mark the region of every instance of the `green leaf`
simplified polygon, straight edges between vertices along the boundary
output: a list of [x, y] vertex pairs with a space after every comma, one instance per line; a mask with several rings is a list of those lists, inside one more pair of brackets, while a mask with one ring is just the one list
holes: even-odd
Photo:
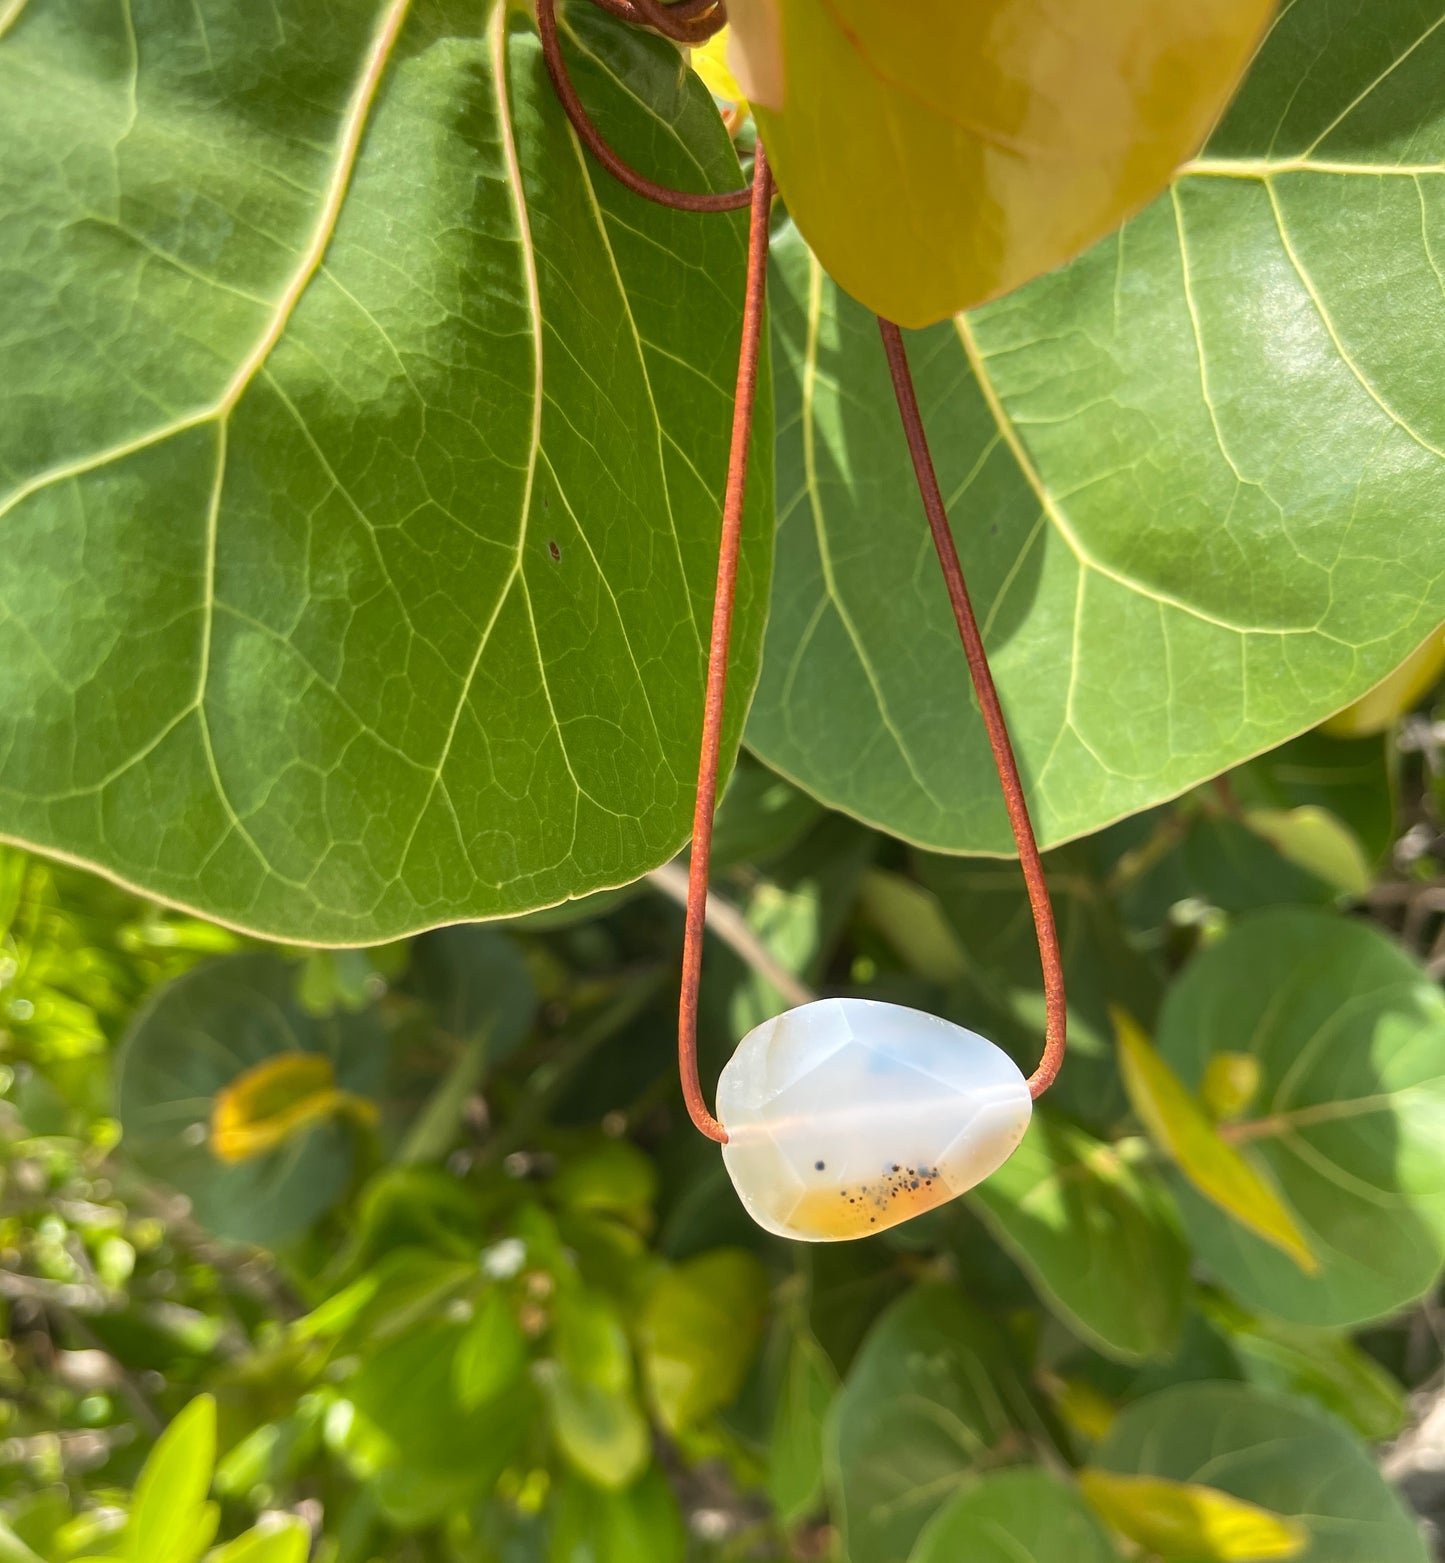
[[632, 1487], [620, 1492], [602, 1491], [572, 1477], [564, 1481], [559, 1498], [548, 1555], [549, 1563], [668, 1563], [681, 1563], [686, 1549], [686, 1529], [675, 1498], [662, 1472], [653, 1466]]
[[537, 1364], [536, 1376], [543, 1393], [557, 1447], [569, 1465], [590, 1482], [614, 1493], [632, 1483], [646, 1466], [651, 1454], [650, 1430], [631, 1390], [610, 1388], [576, 1377], [564, 1364], [548, 1361]]
[[661, 1272], [647, 1299], [639, 1323], [641, 1366], [651, 1401], [663, 1427], [673, 1435], [695, 1425], [736, 1398], [757, 1351], [769, 1295], [768, 1271], [755, 1256], [741, 1249], [711, 1251]]
[[859, 887], [859, 913], [894, 949], [907, 968], [925, 979], [943, 985], [957, 982], [970, 974], [970, 963], [936, 896], [900, 873], [874, 868], [865, 872]]
[[339, 1011], [323, 1018], [307, 1013], [295, 993], [296, 969], [272, 954], [250, 953], [207, 962], [161, 990], [136, 1017], [121, 1046], [117, 1062], [117, 1097], [127, 1154], [145, 1173], [185, 1192], [200, 1223], [218, 1235], [255, 1243], [276, 1243], [308, 1226], [344, 1189], [353, 1159], [351, 1128], [328, 1120], [262, 1156], [232, 1165], [217, 1159], [209, 1144], [207, 1127], [216, 1097], [249, 1070], [283, 1055], [315, 1052], [331, 1062], [339, 1088], [365, 1097], [376, 1093], [384, 1063], [384, 1041], [375, 1013]]
[[837, 1375], [826, 1355], [805, 1325], [790, 1332], [787, 1353], [768, 1438], [767, 1453], [767, 1493], [779, 1518], [787, 1525], [804, 1519], [820, 1506], [824, 1483], [823, 1452], [825, 1422], [837, 1388]]
[[904, 1563], [921, 1530], [945, 1501], [968, 1483], [979, 1462], [998, 1459], [1005, 1450], [1019, 1447], [1018, 1426], [1032, 1426], [1035, 1418], [1000, 1336], [954, 1291], [936, 1284], [912, 1289], [880, 1316], [862, 1347], [834, 1404], [828, 1435], [828, 1480], [850, 1563]]
[[988, 1476], [949, 1502], [925, 1529], [908, 1563], [1045, 1563], [1118, 1563], [1118, 1556], [1088, 1509], [1068, 1486], [1039, 1470], [1016, 1470]]
[[1410, 656], [1362, 697], [1329, 719], [1323, 730], [1333, 737], [1352, 738], [1387, 731], [1438, 682], [1445, 667], [1445, 631], [1438, 627]]
[[216, 1405], [208, 1394], [194, 1397], [161, 1436], [148, 1457], [137, 1484], [126, 1535], [127, 1555], [138, 1563], [192, 1563], [205, 1551], [215, 1533], [217, 1513], [207, 1500], [216, 1461]]
[[512, 1305], [500, 1290], [493, 1289], [482, 1297], [458, 1348], [454, 1364], [453, 1387], [458, 1404], [468, 1411], [494, 1398], [519, 1380], [527, 1361], [527, 1343]]
[[1266, 1167], [1321, 1267], [1306, 1277], [1291, 1260], [1187, 1185], [1178, 1188], [1181, 1213], [1193, 1247], [1226, 1289], [1252, 1310], [1302, 1324], [1340, 1328], [1385, 1316], [1422, 1295], [1435, 1280], [1445, 1256], [1445, 998], [1398, 946], [1368, 925], [1317, 912], [1283, 909], [1247, 918], [1192, 962], [1168, 994], [1157, 1032], [1159, 1052], [1189, 1089], [1196, 1088], [1216, 1051], [1248, 1051], [1260, 1062], [1261, 1081], [1253, 1116], [1224, 1130]]
[[[1210, 147], [1151, 208], [1069, 267], [910, 343], [919, 393], [950, 513], [1042, 840], [1055, 844], [1171, 796], [1313, 725], [1381, 679], [1445, 617], [1445, 411], [1434, 389], [1445, 376], [1445, 316], [1434, 262], [1445, 247], [1445, 130], [1439, 1], [1377, 0], [1368, 16], [1332, 0], [1294, 0], [1283, 12]], [[947, 852], [1012, 852], [1006, 816], [919, 502], [873, 319], [841, 295], [790, 229], [774, 247], [772, 303], [778, 398], [780, 508], [773, 610], [748, 742], [765, 761], [831, 805], [920, 844]]]
[[1238, 1385], [1210, 1384], [1173, 1387], [1125, 1409], [1095, 1463], [1113, 1472], [1206, 1485], [1278, 1515], [1300, 1521], [1309, 1534], [1309, 1546], [1297, 1555], [1300, 1563], [1426, 1563], [1427, 1552], [1415, 1524], [1379, 1476], [1366, 1450], [1334, 1420], [1303, 1402]]
[[[745, 214], [706, 217], [664, 209], [630, 194], [580, 151], [545, 72], [531, 19], [501, 0], [360, 0], [320, 22], [307, 0], [281, 0], [262, 25], [243, 0], [165, 14], [64, 2], [17, 9], [0, 43], [0, 341], [0, 506], [7, 542], [0, 564], [0, 830], [243, 928], [322, 943], [364, 943], [467, 917], [511, 914], [631, 879], [677, 852], [689, 830], [744, 277]], [[707, 92], [668, 43], [572, 2], [560, 17], [578, 88], [618, 152], [666, 183], [718, 189], [739, 184], [738, 163]], [[758, 663], [772, 537], [770, 441], [753, 450], [724, 758], [730, 764]], [[756, 420], [772, 421], [765, 373]]]
[[309, 1553], [311, 1537], [307, 1525], [299, 1520], [287, 1518], [276, 1528], [262, 1530], [253, 1528], [211, 1555], [207, 1563], [305, 1563]]
[[1132, 1165], [1117, 1150], [1042, 1112], [1036, 1112], [1025, 1138], [1010, 1159], [968, 1196], [997, 1240], [1019, 1261], [1047, 1304], [1086, 1341], [1119, 1360], [1133, 1361], [1170, 1354], [1177, 1342], [1184, 1310], [1189, 1259], [1166, 1195], [1146, 1171]]
[[1251, 1384], [1313, 1399], [1371, 1441], [1382, 1441], [1398, 1435], [1408, 1418], [1408, 1403], [1404, 1389], [1374, 1358], [1339, 1332], [1313, 1329], [1252, 1316], [1219, 1300], [1210, 1300], [1207, 1313], [1228, 1335], [1229, 1343]]
[[1162, 7], [1149, 0], [1098, 0], [1059, 12], [1046, 0], [997, 0], [984, 10], [937, 0], [884, 9], [868, 0], [793, 0], [782, 6], [751, 0], [730, 14], [735, 43], [728, 56], [775, 165], [782, 195], [832, 275], [870, 308], [905, 325], [922, 325], [1007, 291], [1072, 257], [1158, 193], [1178, 163], [1196, 151], [1233, 90], [1273, 8], [1271, 0], [1198, 0], [1192, 5]]
[[1221, 1133], [1130, 1016], [1120, 1011], [1116, 1017], [1121, 1068], [1132, 1106], [1157, 1146], [1171, 1158], [1192, 1187], [1238, 1222], [1290, 1257], [1298, 1268], [1313, 1276], [1321, 1265], [1288, 1206], [1255, 1166]]

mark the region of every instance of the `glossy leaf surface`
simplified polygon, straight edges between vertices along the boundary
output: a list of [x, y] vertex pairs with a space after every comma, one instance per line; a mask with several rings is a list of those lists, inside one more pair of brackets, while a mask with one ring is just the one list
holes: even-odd
[[[1445, 312], [1434, 262], [1445, 249], [1445, 8], [1412, 0], [1297, 0], [1284, 11], [1221, 128], [1166, 195], [1068, 268], [908, 342], [935, 461], [1042, 840], [1057, 843], [1173, 795], [1315, 724], [1387, 675], [1445, 616], [1445, 425], [1439, 397]], [[777, 239], [772, 298], [779, 409], [779, 530], [773, 613], [748, 739], [767, 762], [828, 802], [907, 839], [945, 851], [1009, 853], [1011, 841], [958, 638], [931, 548], [873, 320], [838, 291], [791, 228]]]
[[[311, 0], [285, 0], [259, 24], [251, 6], [229, 0], [200, 12], [167, 6], [95, 13], [84, 3], [10, 7], [0, 45], [0, 352], [0, 507], [7, 542], [0, 558], [0, 830], [232, 923], [280, 937], [363, 943], [463, 917], [515, 913], [633, 878], [676, 852], [688, 830], [742, 294], [744, 218], [673, 213], [628, 194], [580, 152], [546, 78], [535, 33], [516, 6], [371, 0], [319, 13]], [[707, 93], [666, 43], [576, 3], [562, 17], [578, 85], [620, 151], [671, 183], [733, 187], [739, 167]], [[729, 757], [755, 673], [770, 550], [770, 445], [756, 449], [740, 581]]]
[[1180, 162], [1196, 151], [1227, 100], [1273, 8], [1273, 0], [1208, 0], [1182, 7], [1167, 0], [1108, 0], [1059, 8], [1045, 0], [993, 0], [963, 6], [943, 0], [887, 8], [865, 0], [754, 0], [736, 8], [732, 25], [752, 70], [742, 77], [789, 209], [832, 277], [869, 308], [906, 326], [923, 326], [1008, 291], [1074, 256], [1155, 196]]

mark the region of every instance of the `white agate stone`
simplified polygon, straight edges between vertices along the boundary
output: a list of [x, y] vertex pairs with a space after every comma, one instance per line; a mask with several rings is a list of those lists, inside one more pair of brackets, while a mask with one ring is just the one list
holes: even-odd
[[828, 997], [780, 1014], [747, 1033], [721, 1074], [717, 1094], [718, 1117], [729, 1135], [721, 1153], [742, 1204], [763, 1228], [786, 1237], [817, 1242], [867, 1236], [935, 1207], [980, 1182], [1011, 1156], [1028, 1126], [1033, 1105], [1025, 1079], [1011, 1059], [987, 1039], [938, 1017], [898, 1005], [864, 999]]

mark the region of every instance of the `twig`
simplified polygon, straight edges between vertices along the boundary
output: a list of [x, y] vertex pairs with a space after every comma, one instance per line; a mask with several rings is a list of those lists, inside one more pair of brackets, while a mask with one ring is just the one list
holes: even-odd
[[[791, 1007], [812, 1002], [818, 996], [812, 989], [784, 967], [768, 950], [736, 907], [709, 891], [706, 896], [704, 917], [707, 930], [732, 949], [756, 974], [775, 988]], [[688, 873], [679, 863], [668, 863], [650, 872], [647, 879], [661, 892], [685, 908], [688, 903]]]

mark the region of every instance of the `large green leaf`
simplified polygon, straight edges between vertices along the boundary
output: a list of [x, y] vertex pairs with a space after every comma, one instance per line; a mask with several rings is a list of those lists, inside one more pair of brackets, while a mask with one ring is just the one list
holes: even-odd
[[990, 1476], [953, 1499], [927, 1527], [910, 1558], [910, 1563], [1084, 1563], [1116, 1563], [1118, 1556], [1089, 1510], [1072, 1489], [1040, 1470], [1017, 1470]]
[[187, 1195], [197, 1220], [219, 1236], [259, 1243], [274, 1243], [306, 1227], [343, 1192], [352, 1164], [352, 1128], [335, 1120], [323, 1121], [267, 1154], [233, 1164], [218, 1159], [209, 1142], [209, 1122], [216, 1095], [247, 1070], [285, 1053], [315, 1052], [331, 1059], [339, 1087], [365, 1096], [379, 1087], [385, 1062], [383, 1033], [372, 1010], [316, 1018], [305, 1010], [296, 995], [297, 968], [270, 954], [252, 953], [205, 963], [166, 987], [137, 1016], [120, 1049], [117, 1066], [118, 1109], [127, 1155], [141, 1170]]
[[1014, 1155], [969, 1195], [997, 1239], [1018, 1259], [1048, 1304], [1081, 1336], [1108, 1354], [1129, 1361], [1170, 1354], [1177, 1341], [1184, 1311], [1188, 1260], [1167, 1195], [1150, 1173], [1133, 1166], [1115, 1149], [1039, 1111]]
[[1320, 1264], [1313, 1276], [1180, 1179], [1177, 1196], [1192, 1245], [1227, 1289], [1252, 1308], [1300, 1324], [1342, 1327], [1389, 1314], [1427, 1290], [1445, 1260], [1445, 996], [1391, 940], [1364, 924], [1304, 910], [1278, 910], [1245, 919], [1189, 966], [1167, 996], [1158, 1031], [1158, 1049], [1189, 1088], [1197, 1089], [1212, 1056], [1223, 1051], [1252, 1053], [1260, 1065], [1260, 1083], [1249, 1118], [1226, 1128], [1247, 1152], [1262, 1159]]
[[1339, 1424], [1304, 1402], [1237, 1385], [1185, 1385], [1156, 1394], [1127, 1409], [1116, 1422], [1095, 1463], [1110, 1470], [1204, 1484], [1303, 1524], [1310, 1538], [1297, 1563], [1425, 1563], [1427, 1551], [1415, 1525], [1381, 1479], [1365, 1449]]
[[[1445, 321], [1437, 264], [1445, 248], [1445, 8], [1436, 0], [1297, 0], [1284, 10], [1225, 124], [1164, 197], [1069, 268], [909, 342], [938, 468], [1043, 840], [1056, 843], [1178, 792], [1308, 727], [1379, 679], [1445, 617], [1445, 419], [1439, 398]], [[779, 394], [779, 532], [772, 621], [748, 739], [766, 761], [828, 802], [924, 845], [965, 853], [1009, 851], [1008, 827], [891, 397], [876, 326], [823, 275], [793, 230], [775, 248], [773, 301]]]
[[[100, 9], [82, 0], [7, 7], [0, 45], [0, 504], [0, 830], [241, 927], [320, 942], [366, 942], [458, 918], [516, 912], [633, 878], [678, 850], [688, 830], [741, 302], [745, 221], [672, 212], [629, 195], [580, 151], [545, 76], [535, 33], [520, 9], [494, 0], [280, 0], [276, 6], [148, 0]], [[718, 188], [739, 183], [738, 165], [708, 95], [667, 44], [576, 2], [562, 16], [579, 87], [621, 153], [670, 183]], [[734, 653], [729, 755], [757, 669], [771, 537], [770, 444], [755, 450]]]
[[998, 1461], [1001, 1448], [1019, 1447], [1019, 1424], [1031, 1422], [1032, 1412], [1001, 1337], [951, 1289], [927, 1284], [907, 1293], [878, 1319], [834, 1403], [828, 1433], [829, 1476], [850, 1563], [904, 1563], [921, 1529], [949, 1497], [966, 1485], [980, 1461]]

